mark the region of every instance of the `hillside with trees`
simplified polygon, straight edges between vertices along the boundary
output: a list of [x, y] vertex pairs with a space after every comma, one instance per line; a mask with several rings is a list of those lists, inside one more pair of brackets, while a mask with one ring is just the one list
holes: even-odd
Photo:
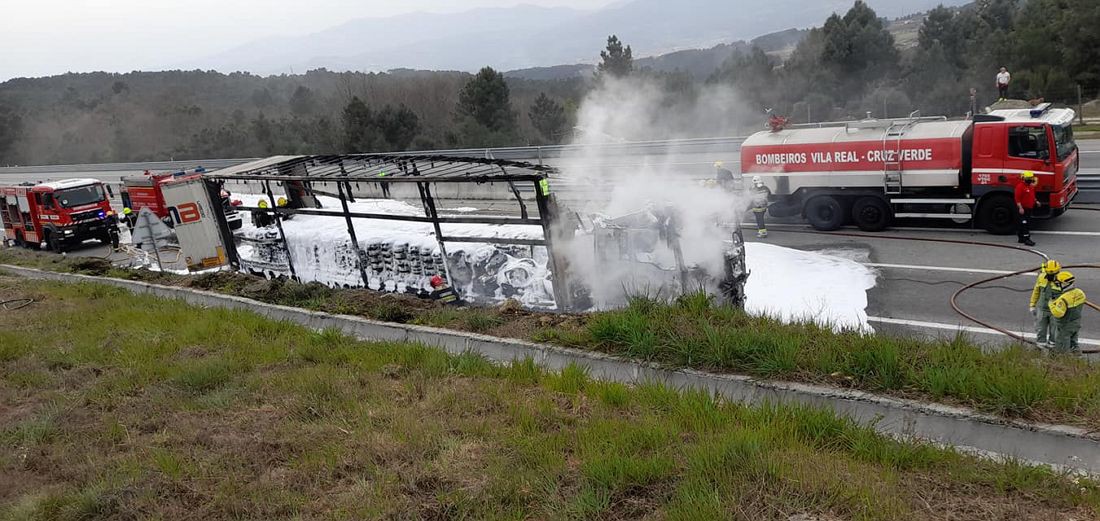
[[[396, 70], [385, 73], [333, 72], [321, 69], [298, 75], [264, 76], [197, 71], [69, 74], [38, 79], [16, 79], [0, 84], [0, 165], [250, 157], [280, 154], [358, 152], [538, 144], [568, 141], [576, 108], [604, 76], [649, 78], [666, 91], [670, 109], [695, 101], [710, 88], [732, 88], [747, 115], [740, 128], [757, 128], [765, 109], [789, 115], [796, 121], [843, 119], [865, 115], [897, 117], [918, 109], [925, 114], [964, 115], [969, 107], [969, 88], [976, 88], [982, 106], [994, 101], [993, 74], [1004, 64], [1014, 74], [1010, 97], [1076, 103], [1078, 86], [1087, 100], [1097, 97], [1100, 82], [1100, 3], [1090, 0], [981, 0], [963, 8], [937, 8], [923, 17], [915, 47], [900, 46], [882, 18], [861, 1], [803, 35], [793, 51], [783, 57], [756, 47], [738, 50], [707, 77], [664, 65], [661, 70], [639, 65], [628, 42], [612, 36], [604, 50], [592, 49], [603, 58], [595, 74], [556, 80], [516, 78], [487, 67], [476, 73]], [[684, 131], [703, 133], [713, 130], [700, 126]]]

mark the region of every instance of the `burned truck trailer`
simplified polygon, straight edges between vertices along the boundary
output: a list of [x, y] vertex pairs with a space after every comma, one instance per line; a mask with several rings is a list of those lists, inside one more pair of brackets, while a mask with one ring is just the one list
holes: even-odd
[[[490, 304], [513, 298], [532, 308], [583, 311], [592, 307], [585, 285], [570, 273], [571, 262], [562, 245], [581, 233], [594, 233], [597, 250], [611, 252], [613, 243], [653, 232], [665, 239], [661, 247], [676, 249], [675, 219], [671, 215], [654, 228], [654, 222], [618, 222], [601, 231], [578, 228], [551, 191], [553, 167], [501, 160], [424, 155], [363, 154], [327, 156], [278, 156], [209, 173], [204, 178], [231, 186], [244, 183], [253, 195], [234, 189], [245, 202], [237, 210], [256, 216], [254, 224], [234, 233], [240, 269], [258, 274], [337, 286], [426, 295], [431, 277], [439, 276], [475, 303]], [[743, 304], [744, 248], [737, 233], [729, 241], [725, 273], [707, 274], [674, 260], [656, 275], [670, 279], [677, 291], [692, 291], [701, 280], [718, 289], [730, 303]], [[441, 192], [450, 202], [493, 187], [510, 196], [510, 208], [489, 215], [439, 208]], [[615, 257], [605, 256], [602, 261], [610, 264], [637, 262], [629, 253], [631, 244], [620, 244]], [[392, 198], [366, 198], [380, 192]]]

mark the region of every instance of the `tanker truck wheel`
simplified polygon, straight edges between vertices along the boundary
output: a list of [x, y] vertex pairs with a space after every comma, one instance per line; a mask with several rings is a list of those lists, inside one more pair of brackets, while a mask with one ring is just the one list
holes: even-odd
[[860, 230], [870, 232], [876, 232], [884, 230], [889, 224], [892, 218], [892, 212], [887, 202], [878, 197], [870, 196], [858, 198], [853, 205], [852, 216], [854, 223], [858, 226]]
[[844, 207], [838, 199], [832, 196], [818, 196], [812, 198], [806, 203], [805, 210], [806, 218], [812, 227], [821, 231], [833, 231], [839, 229], [844, 223], [847, 217]]
[[1012, 197], [1008, 195], [995, 195], [983, 201], [978, 212], [979, 225], [991, 234], [998, 235], [1010, 235], [1016, 230], [1017, 212], [1015, 203]]

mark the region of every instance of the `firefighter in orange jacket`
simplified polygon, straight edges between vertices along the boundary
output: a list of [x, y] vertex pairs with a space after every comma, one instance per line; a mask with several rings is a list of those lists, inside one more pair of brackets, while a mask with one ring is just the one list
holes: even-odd
[[1053, 351], [1063, 353], [1074, 353], [1079, 352], [1078, 334], [1080, 329], [1082, 312], [1087, 299], [1085, 294], [1080, 288], [1074, 288], [1075, 280], [1073, 274], [1067, 271], [1062, 271], [1056, 277], [1056, 283], [1062, 294], [1051, 301], [1048, 306], [1055, 320], [1056, 338]]
[[1035, 318], [1036, 344], [1041, 348], [1051, 348], [1056, 336], [1053, 326], [1053, 318], [1048, 306], [1051, 300], [1061, 295], [1057, 287], [1056, 277], [1061, 270], [1061, 264], [1056, 260], [1048, 260], [1042, 266], [1031, 295], [1029, 306], [1029, 311]]

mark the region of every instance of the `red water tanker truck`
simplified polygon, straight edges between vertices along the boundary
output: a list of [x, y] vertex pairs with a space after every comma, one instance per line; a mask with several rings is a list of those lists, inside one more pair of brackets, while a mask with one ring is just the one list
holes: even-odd
[[866, 120], [832, 124], [791, 126], [753, 134], [741, 145], [742, 174], [762, 177], [774, 195], [769, 211], [778, 216], [802, 215], [817, 230], [834, 230], [851, 222], [866, 232], [885, 229], [895, 219], [944, 219], [972, 223], [994, 234], [1012, 233], [1017, 215], [1012, 192], [1022, 172], [1031, 170], [1038, 177], [1036, 218], [1061, 216], [1077, 194], [1078, 149], [1074, 141], [1072, 127], [1075, 112], [1044, 104], [1031, 109], [997, 110], [964, 121], [915, 116], [897, 120]]

